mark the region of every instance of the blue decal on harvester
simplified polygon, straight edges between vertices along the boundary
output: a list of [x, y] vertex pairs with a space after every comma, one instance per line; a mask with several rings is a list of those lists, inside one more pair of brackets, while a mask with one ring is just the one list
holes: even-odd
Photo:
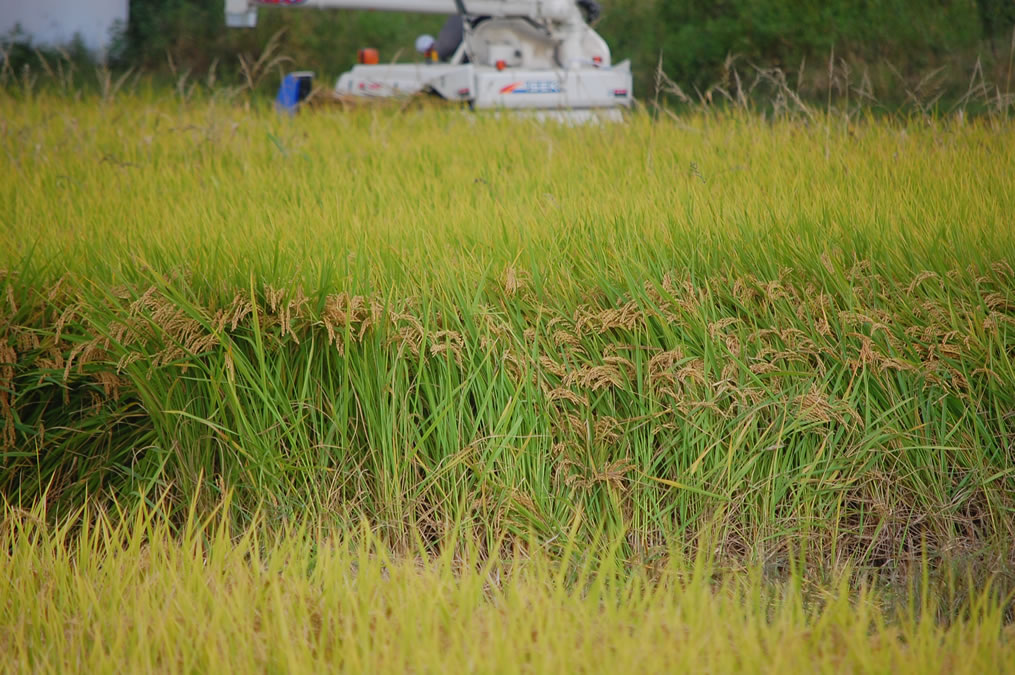
[[500, 89], [500, 94], [553, 94], [561, 92], [560, 86], [558, 82], [554, 80], [532, 80], [534, 81], [518, 82], [512, 83]]

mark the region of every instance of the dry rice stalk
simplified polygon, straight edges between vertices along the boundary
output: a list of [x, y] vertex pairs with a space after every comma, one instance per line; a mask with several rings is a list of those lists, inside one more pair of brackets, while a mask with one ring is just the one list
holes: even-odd
[[821, 253], [820, 260], [825, 269], [830, 275], [834, 276], [836, 272], [835, 266], [830, 257], [827, 253]]
[[125, 386], [126, 382], [112, 372], [106, 371], [100, 371], [93, 376], [96, 381], [102, 388], [105, 396], [114, 400], [119, 400], [121, 387]]
[[278, 289], [274, 289], [272, 286], [265, 284], [264, 287], [265, 302], [273, 313], [277, 311], [277, 308], [281, 301], [285, 291]]
[[[423, 335], [422, 328], [409, 323], [409, 325], [398, 328], [396, 334], [390, 339], [389, 344], [397, 344], [408, 349], [414, 356], [419, 356], [423, 345]], [[335, 345], [340, 354], [345, 354], [343, 341], [335, 339]]]
[[39, 349], [41, 345], [38, 337], [35, 331], [27, 327], [18, 326], [14, 326], [11, 331], [15, 338], [15, 349], [22, 354]]
[[865, 369], [871, 366], [878, 366], [886, 359], [877, 349], [873, 340], [869, 336], [854, 332], [849, 335], [858, 338], [862, 344], [856, 358], [847, 360], [847, 364], [854, 372], [860, 369]]
[[567, 388], [560, 387], [551, 390], [547, 392], [547, 399], [552, 402], [561, 401], [566, 401], [578, 406], [588, 406], [589, 402], [586, 396], [578, 394]]
[[990, 265], [995, 274], [1003, 278], [1008, 278], [1015, 277], [1015, 271], [1009, 263], [1005, 261], [998, 261]]
[[454, 345], [460, 349], [464, 348], [465, 340], [463, 336], [459, 332], [450, 330], [441, 330], [432, 334], [431, 339], [435, 341], [443, 341]]
[[909, 285], [907, 289], [907, 295], [913, 295], [914, 290], [922, 283], [927, 280], [940, 278], [937, 274], [931, 271], [923, 271], [916, 275], [913, 280]]
[[[329, 345], [334, 344], [339, 353], [344, 354], [345, 346], [340, 338], [348, 328], [351, 339], [360, 343], [369, 329], [379, 324], [385, 312], [385, 307], [375, 299], [368, 299], [361, 296], [350, 296], [344, 292], [337, 295], [329, 295], [325, 300], [325, 307], [320, 320], [316, 325], [323, 325], [327, 331]], [[409, 329], [403, 328], [398, 331], [402, 341], [410, 340], [417, 355], [422, 344], [423, 327], [416, 318], [409, 314], [400, 314], [390, 311], [389, 316], [394, 321], [402, 321], [410, 324]], [[298, 289], [297, 293], [289, 304], [289, 316], [302, 318], [304, 312], [302, 304], [306, 302], [302, 289]], [[409, 338], [414, 332], [419, 338]]]
[[516, 382], [518, 382], [522, 380], [524, 376], [524, 370], [521, 362], [513, 354], [509, 349], [505, 349], [501, 358], [509, 373]]
[[359, 327], [359, 324], [370, 319], [371, 314], [368, 301], [362, 296], [350, 296], [344, 292], [337, 295], [329, 295], [325, 300], [325, 305], [321, 320], [328, 334], [329, 344], [335, 344], [341, 349], [338, 338], [340, 331], [344, 332], [346, 328]]
[[739, 338], [734, 334], [730, 334], [724, 337], [724, 343], [728, 351], [735, 357], [739, 356], [741, 352], [741, 344]]
[[726, 419], [729, 415], [728, 411], [725, 411], [712, 401], [690, 401], [685, 398], [681, 398], [676, 401], [676, 409], [686, 416], [691, 416], [701, 410], [709, 410]]
[[556, 346], [560, 347], [564, 346], [577, 347], [581, 344], [580, 339], [574, 334], [564, 330], [558, 330], [553, 333], [552, 338], [553, 341]]
[[647, 280], [643, 285], [643, 289], [646, 296], [652, 304], [652, 313], [662, 319], [664, 323], [671, 324], [675, 324], [680, 323], [681, 319], [673, 310], [672, 303], [659, 292], [655, 284]]
[[950, 379], [957, 391], [968, 393], [970, 389], [970, 386], [968, 380], [962, 372], [951, 366], [947, 366], [947, 371]]
[[869, 310], [870, 315], [854, 312], [843, 311], [838, 314], [841, 322], [849, 326], [854, 327], [870, 324], [870, 331], [872, 334], [878, 331], [882, 331], [886, 336], [890, 338], [891, 334], [887, 324], [891, 322], [892, 318], [885, 313], [880, 313], [876, 310]]
[[962, 353], [961, 348], [957, 345], [947, 343], [946, 340], [953, 336], [950, 335], [943, 339], [941, 343], [937, 345], [938, 353], [951, 358], [960, 358]]
[[766, 299], [771, 305], [780, 300], [790, 298], [790, 293], [783, 284], [782, 280], [776, 281], [764, 282], [760, 285]]
[[623, 384], [622, 374], [614, 365], [600, 365], [585, 368], [568, 373], [564, 380], [563, 384], [568, 387], [576, 385], [594, 391], [609, 387], [620, 388]]
[[637, 370], [633, 362], [626, 358], [618, 356], [608, 356], [603, 359], [604, 364], [615, 367], [619, 370], [626, 371], [629, 377], [632, 378], [636, 377]]
[[683, 350], [678, 347], [671, 350], [661, 352], [653, 356], [648, 363], [648, 370], [650, 379], [658, 376], [670, 370], [679, 362], [685, 358]]
[[[570, 473], [564, 480], [564, 485], [582, 490], [588, 490], [598, 483], [605, 483], [611, 487], [622, 492], [626, 491], [626, 474], [634, 469], [629, 459], [621, 459], [607, 465], [601, 470], [594, 467], [587, 469], [590, 475], [582, 476], [576, 473]], [[570, 461], [567, 465], [576, 467], [580, 465]]]
[[594, 433], [594, 438], [599, 442], [606, 444], [611, 444], [620, 438], [620, 423], [615, 418], [608, 416], [601, 416], [596, 419], [593, 427]]
[[15, 299], [13, 285], [9, 281], [6, 285], [6, 297], [9, 308], [9, 312], [12, 317], [18, 313], [18, 306]]
[[561, 378], [565, 377], [567, 372], [565, 366], [545, 355], [539, 358], [539, 362], [544, 371]]
[[602, 357], [605, 358], [612, 356], [616, 356], [618, 352], [622, 351], [633, 352], [644, 351], [651, 352], [658, 352], [663, 350], [661, 348], [650, 346], [640, 346], [624, 343], [610, 343], [605, 345], [602, 351]]
[[78, 356], [80, 354], [88, 347], [89, 343], [87, 342], [80, 342], [73, 347], [69, 353], [65, 365], [63, 375], [63, 382], [66, 383], [68, 381], [73, 363]]
[[273, 313], [277, 314], [280, 321], [281, 331], [283, 336], [288, 334], [299, 345], [299, 339], [292, 327], [294, 319], [303, 319], [305, 308], [309, 301], [301, 286], [297, 287], [291, 298], [287, 301], [283, 302], [285, 295], [284, 290], [278, 290], [266, 285], [265, 292], [267, 303]]
[[986, 367], [978, 368], [970, 373], [974, 376], [982, 374], [989, 378], [996, 380], [999, 384], [1003, 384], [1003, 378], [994, 371]]
[[756, 279], [750, 275], [735, 280], [731, 291], [734, 298], [743, 305], [750, 305], [761, 295], [754, 289], [759, 285]]
[[127, 322], [114, 321], [109, 325], [108, 334], [110, 340], [123, 347], [137, 346], [143, 349], [147, 346], [148, 342], [142, 323], [136, 319], [127, 319]]
[[479, 308], [479, 313], [487, 332], [498, 338], [509, 340], [512, 338], [512, 332], [510, 327], [500, 315], [486, 305]]
[[870, 274], [872, 269], [872, 265], [870, 261], [866, 260], [856, 260], [848, 273], [848, 277], [852, 280], [858, 280]]
[[760, 374], [774, 372], [779, 370], [778, 367], [771, 363], [766, 361], [761, 361], [750, 365], [749, 370], [755, 374]]
[[572, 478], [573, 473], [568, 470], [572, 467], [578, 466], [574, 461], [570, 459], [570, 451], [575, 445], [570, 442], [555, 442], [551, 449], [551, 453], [554, 457], [554, 470], [552, 479], [554, 486], [568, 485]]
[[143, 351], [137, 350], [125, 353], [118, 361], [116, 367], [116, 373], [119, 374], [130, 365], [144, 359], [146, 355]]
[[[219, 311], [212, 321], [213, 328], [211, 333], [207, 332], [203, 324], [161, 294], [157, 287], [151, 286], [129, 306], [128, 314], [131, 320], [111, 324], [108, 337], [103, 340], [103, 349], [108, 351], [111, 340], [125, 347], [138, 345], [143, 348], [156, 336], [151, 327], [155, 327], [162, 332], [163, 349], [152, 356], [151, 362], [154, 367], [164, 366], [186, 356], [198, 355], [209, 351], [219, 344], [219, 333], [229, 321], [235, 329], [241, 318], [251, 311], [250, 305], [237, 295], [229, 311]], [[78, 364], [80, 369], [89, 360], [97, 360], [91, 353], [97, 346], [88, 347], [85, 361]], [[133, 357], [123, 356], [118, 363], [118, 371], [137, 358]], [[68, 371], [77, 354], [72, 350], [66, 367]]]
[[0, 432], [0, 448], [6, 449], [13, 448], [16, 441], [12, 403], [14, 392], [14, 368], [17, 362], [17, 353], [7, 342], [7, 336], [0, 337], [0, 418], [3, 422], [3, 428]]
[[716, 338], [719, 333], [723, 331], [728, 327], [739, 322], [739, 319], [734, 317], [728, 317], [717, 321], [709, 323], [707, 327], [710, 337]]
[[564, 411], [554, 419], [554, 425], [561, 434], [573, 434], [583, 438], [587, 437], [592, 432], [585, 420], [573, 413], [568, 411]]
[[635, 470], [634, 462], [627, 458], [621, 458], [608, 464], [601, 469], [595, 470], [592, 479], [593, 483], [600, 482], [605, 483], [611, 487], [621, 492], [627, 491], [627, 481], [626, 474]]
[[242, 293], [237, 293], [234, 297], [228, 308], [217, 312], [214, 321], [218, 331], [222, 331], [228, 324], [231, 330], [235, 330], [245, 317], [251, 314], [255, 310], [252, 302]]
[[856, 424], [862, 426], [863, 421], [859, 414], [843, 401], [839, 400], [831, 400], [822, 393], [815, 384], [810, 391], [795, 398], [795, 402], [798, 406], [802, 416], [813, 421], [827, 423], [833, 420], [843, 425], [847, 424], [847, 417], [852, 419]]
[[1015, 318], [1006, 315], [996, 311], [992, 311], [984, 320], [982, 324], [984, 330], [990, 332], [994, 332], [997, 330], [999, 323], [1007, 323], [1015, 325]]
[[734, 363], [730, 362], [725, 365], [722, 371], [720, 382], [729, 383], [733, 385], [737, 383], [737, 377], [739, 370], [738, 366]]
[[432, 343], [429, 347], [430, 356], [438, 356], [442, 354], [449, 353], [453, 356], [457, 364], [461, 366], [463, 362], [461, 349], [452, 343]]
[[1015, 311], [1015, 305], [1011, 304], [1006, 296], [998, 292], [994, 292], [982, 296], [982, 300], [989, 310], [1010, 313]]
[[54, 303], [57, 298], [63, 295], [64, 291], [63, 286], [67, 279], [67, 275], [64, 274], [53, 284], [46, 293], [46, 298], [50, 303]]
[[575, 312], [574, 320], [575, 330], [579, 335], [590, 332], [601, 334], [614, 329], [630, 331], [644, 324], [645, 318], [637, 303], [632, 300], [619, 307], [603, 310], [596, 312], [585, 306], [579, 307]]
[[54, 332], [55, 340], [59, 342], [65, 325], [77, 315], [81, 308], [81, 303], [74, 303], [64, 308], [54, 325]]
[[509, 297], [514, 297], [518, 292], [523, 290], [527, 287], [528, 281], [528, 274], [518, 270], [512, 265], [508, 265], [505, 269], [502, 278], [502, 283], [505, 294]]
[[452, 354], [457, 364], [461, 366], [463, 362], [463, 350], [465, 341], [463, 336], [459, 332], [448, 330], [443, 330], [435, 333], [431, 336], [430, 354], [436, 356], [444, 353], [448, 353]]
[[702, 385], [706, 384], [705, 372], [703, 359], [699, 358], [695, 358], [688, 363], [677, 372], [677, 378], [683, 384], [689, 382], [695, 382]]
[[736, 387], [732, 390], [738, 398], [741, 405], [745, 406], [749, 404], [756, 405], [766, 398], [766, 392], [762, 389], [751, 387]]
[[662, 282], [663, 289], [672, 296], [675, 302], [686, 311], [690, 313], [697, 313], [702, 303], [702, 294], [699, 290], [695, 288], [688, 275], [684, 274], [684, 280], [678, 284], [672, 272], [664, 275]]
[[882, 361], [879, 366], [879, 370], [884, 373], [886, 370], [905, 371], [914, 371], [917, 369], [913, 365], [894, 357], [882, 357]]

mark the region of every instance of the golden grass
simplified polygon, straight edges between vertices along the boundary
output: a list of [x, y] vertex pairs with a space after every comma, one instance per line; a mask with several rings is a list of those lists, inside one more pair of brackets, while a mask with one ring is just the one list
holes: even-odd
[[155, 511], [143, 509], [124, 522], [91, 512], [55, 526], [45, 525], [45, 514], [5, 509], [0, 537], [4, 561], [0, 568], [0, 635], [4, 670], [23, 672], [320, 672], [325, 669], [357, 672], [831, 672], [954, 673], [1005, 672], [1015, 660], [1015, 634], [1004, 623], [1004, 601], [987, 589], [972, 591], [961, 578], [935, 582], [933, 596], [908, 595], [890, 587], [865, 585], [850, 571], [820, 583], [788, 570], [771, 578], [717, 575], [705, 560], [646, 567], [607, 557], [594, 570], [586, 562], [564, 567], [536, 549], [521, 547], [508, 559], [484, 559], [466, 547], [442, 556], [392, 555], [366, 530], [341, 533], [292, 524], [268, 537], [260, 524], [235, 534], [217, 518], [185, 524], [181, 534], [173, 534]]

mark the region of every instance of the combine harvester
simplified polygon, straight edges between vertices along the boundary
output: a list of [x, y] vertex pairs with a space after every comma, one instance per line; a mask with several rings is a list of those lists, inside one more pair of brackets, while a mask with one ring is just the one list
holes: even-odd
[[[229, 27], [254, 27], [259, 6], [372, 10], [452, 15], [436, 39], [423, 34], [415, 45], [424, 58], [421, 63], [380, 64], [376, 50], [364, 49], [359, 51], [359, 64], [339, 77], [334, 91], [341, 97], [390, 98], [429, 93], [448, 101], [466, 103], [475, 110], [532, 111], [541, 116], [582, 122], [591, 119], [621, 119], [621, 109], [631, 107], [633, 97], [630, 61], [612, 64], [610, 49], [601, 36], [588, 25], [599, 16], [599, 5], [593, 0], [226, 0], [226, 20]], [[292, 109], [311, 92], [313, 74], [305, 72], [288, 74], [279, 93], [279, 104]]]

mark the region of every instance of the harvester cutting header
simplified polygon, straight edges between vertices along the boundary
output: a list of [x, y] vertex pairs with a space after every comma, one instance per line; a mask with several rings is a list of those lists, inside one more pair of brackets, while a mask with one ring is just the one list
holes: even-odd
[[[615, 110], [632, 105], [632, 78], [629, 61], [613, 65], [608, 45], [589, 24], [599, 16], [599, 5], [593, 0], [226, 0], [226, 20], [229, 27], [254, 27], [258, 6], [372, 10], [452, 15], [436, 38], [424, 35], [417, 40], [416, 48], [423, 56], [422, 62], [381, 64], [374, 49], [360, 50], [358, 65], [337, 79], [336, 93], [346, 96], [379, 97], [407, 96], [426, 91], [447, 100], [465, 102], [478, 109], [595, 110]], [[289, 80], [294, 96], [308, 88], [294, 85], [303, 74]]]

